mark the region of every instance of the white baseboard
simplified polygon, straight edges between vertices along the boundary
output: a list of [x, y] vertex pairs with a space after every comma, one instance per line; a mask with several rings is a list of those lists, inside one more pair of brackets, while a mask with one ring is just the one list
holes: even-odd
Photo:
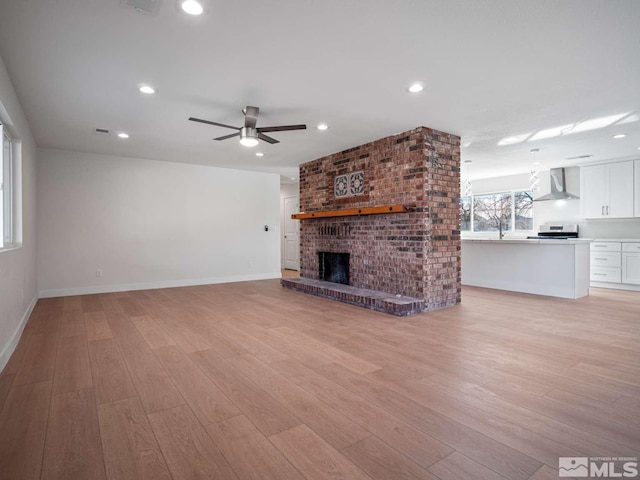
[[640, 285], [616, 283], [603, 282], [591, 281], [589, 286], [593, 287], [613, 289], [623, 290], [636, 291], [640, 291]]
[[16, 330], [8, 343], [0, 354], [0, 372], [4, 369], [15, 349], [22, 335], [22, 333], [31, 314], [36, 304], [38, 298], [37, 296], [33, 298], [22, 317]]
[[93, 294], [155, 289], [181, 287], [214, 284], [240, 282], [281, 278], [281, 270], [273, 273], [219, 277], [196, 279], [175, 280], [126, 284], [103, 285], [97, 286], [67, 288], [63, 289], [48, 289], [39, 291], [39, 298], [47, 298], [67, 296]]

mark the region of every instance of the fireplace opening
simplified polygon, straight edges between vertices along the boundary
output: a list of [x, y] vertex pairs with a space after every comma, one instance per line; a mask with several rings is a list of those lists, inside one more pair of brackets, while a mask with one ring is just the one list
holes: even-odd
[[319, 252], [319, 279], [322, 280], [342, 284], [349, 285], [349, 261], [350, 253]]

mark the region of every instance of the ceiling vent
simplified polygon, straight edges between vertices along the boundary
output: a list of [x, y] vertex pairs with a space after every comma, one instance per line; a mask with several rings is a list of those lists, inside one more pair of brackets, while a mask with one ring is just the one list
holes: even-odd
[[587, 155], [583, 155], [571, 157], [567, 157], [566, 160], [573, 160], [584, 159], [588, 158], [593, 157], [593, 154], [585, 154]]
[[154, 16], [158, 13], [162, 0], [121, 0], [121, 6], [131, 9], [144, 14]]

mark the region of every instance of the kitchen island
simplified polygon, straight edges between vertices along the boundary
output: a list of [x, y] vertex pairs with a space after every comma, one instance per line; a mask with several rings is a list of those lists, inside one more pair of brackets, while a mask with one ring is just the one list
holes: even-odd
[[563, 240], [515, 239], [462, 239], [462, 284], [466, 285], [565, 298], [577, 299], [589, 295], [590, 271], [590, 257], [589, 248], [590, 240], [576, 239]]

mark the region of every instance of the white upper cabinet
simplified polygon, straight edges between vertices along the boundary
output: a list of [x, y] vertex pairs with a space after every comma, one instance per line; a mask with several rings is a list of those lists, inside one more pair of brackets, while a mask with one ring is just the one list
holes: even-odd
[[[634, 216], [634, 161], [626, 161], [600, 165], [581, 167], [581, 191], [582, 213], [585, 218], [626, 218]], [[640, 214], [640, 208], [635, 210]]]
[[640, 160], [636, 160], [635, 163], [635, 204], [634, 208], [635, 216], [640, 218]]

